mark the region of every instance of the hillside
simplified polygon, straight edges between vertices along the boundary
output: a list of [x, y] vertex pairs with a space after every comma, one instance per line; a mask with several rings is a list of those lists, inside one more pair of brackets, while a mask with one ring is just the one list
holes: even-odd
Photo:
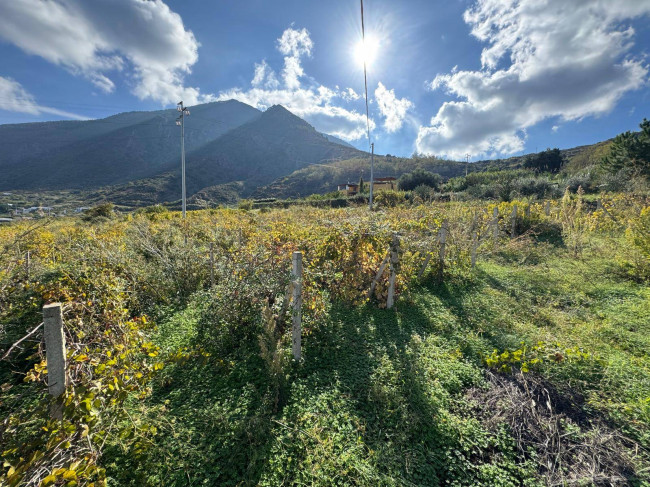
[[[175, 122], [178, 112], [173, 109], [153, 112], [135, 112], [120, 114], [106, 119], [81, 122], [56, 122], [0, 126], [0, 136], [12, 141], [16, 150], [0, 154], [0, 189], [7, 191], [25, 190], [33, 192], [83, 190], [86, 201], [109, 200], [125, 206], [139, 206], [178, 200], [180, 184], [180, 134]], [[225, 203], [250, 194], [258, 187], [309, 165], [354, 157], [362, 152], [334, 137], [319, 133], [309, 124], [280, 106], [273, 106], [263, 113], [245, 104], [232, 100], [191, 107], [185, 130], [188, 197], [200, 191], [213, 202]]]
[[[361, 177], [367, 182], [370, 177], [370, 155], [360, 158], [330, 163], [326, 165], [306, 167], [274, 181], [269, 185], [260, 188], [253, 193], [255, 198], [289, 198], [302, 197], [317, 193], [326, 193], [336, 190], [338, 184], [349, 182], [358, 182]], [[467, 172], [478, 172], [521, 168], [529, 155], [493, 160], [483, 160], [469, 163], [439, 159], [434, 157], [416, 156], [409, 158], [375, 155], [375, 177], [399, 177], [403, 174], [419, 169], [439, 174], [445, 179], [462, 176]], [[566, 162], [565, 171], [571, 173], [578, 172], [588, 166], [597, 164], [609, 147], [609, 140], [597, 144], [561, 150], [561, 154]]]
[[[0, 138], [11, 142], [15, 151], [4, 151], [0, 157], [0, 188], [4, 190], [19, 190], [86, 189], [125, 182], [156, 175], [168, 170], [180, 156], [180, 129], [174, 123], [179, 113], [174, 109], [151, 112], [138, 112], [126, 113], [100, 120], [55, 122], [13, 125], [0, 125]], [[186, 150], [191, 151], [219, 137], [235, 127], [259, 117], [260, 111], [237, 101], [228, 101], [205, 104], [191, 108], [191, 114], [186, 123]]]
[[[318, 132], [310, 125], [281, 106], [273, 106], [253, 120], [232, 130], [225, 135], [192, 151], [188, 151], [186, 158], [186, 173], [188, 198], [203, 190], [203, 196], [209, 196], [212, 203], [232, 203], [234, 194], [238, 197], [248, 196], [260, 186], [270, 183], [278, 178], [310, 165], [358, 156], [362, 151], [330, 141], [325, 135]], [[181, 182], [178, 157], [170, 164], [174, 169], [152, 178], [132, 181], [122, 185], [103, 188], [92, 193], [89, 197], [93, 200], [105, 199], [129, 206], [139, 206], [179, 200]], [[239, 183], [238, 190], [233, 194], [233, 183]]]

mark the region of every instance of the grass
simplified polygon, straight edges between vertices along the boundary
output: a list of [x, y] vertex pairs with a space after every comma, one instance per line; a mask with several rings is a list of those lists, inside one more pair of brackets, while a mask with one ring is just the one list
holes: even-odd
[[[372, 305], [354, 308], [334, 303], [323, 321], [311, 325], [311, 333], [303, 338], [303, 363], [290, 365], [281, 381], [280, 403], [276, 408], [270, 396], [273, 382], [254, 342], [243, 343], [223, 356], [177, 365], [160, 381], [143, 417], [158, 428], [149, 445], [127, 456], [116, 447], [107, 453], [109, 475], [115, 485], [482, 485], [496, 486], [543, 485], [546, 468], [538, 460], [544, 453], [533, 448], [523, 451], [507, 421], [494, 422], [477, 397], [494, 387], [481, 358], [495, 350], [514, 349], [541, 341], [582, 348], [595, 359], [584, 364], [551, 364], [533, 375], [544, 390], [555, 390], [558, 430], [576, 449], [591, 439], [621, 430], [626, 465], [612, 459], [608, 469], [629, 485], [648, 485], [650, 437], [650, 364], [647, 353], [650, 337], [650, 288], [623, 280], [611, 271], [611, 263], [592, 248], [579, 260], [568, 258], [564, 248], [545, 245], [545, 257], [514, 265], [507, 250], [480, 264], [471, 278], [453, 277], [444, 284], [426, 283], [402, 298], [394, 310], [381, 310]], [[201, 295], [185, 309], [170, 315], [160, 323], [158, 342], [166, 350], [201, 342], [197, 324], [206, 318]], [[560, 478], [584, 485], [599, 484], [598, 476], [586, 477], [572, 465], [558, 466]], [[565, 407], [558, 398], [569, 392], [580, 398]]]

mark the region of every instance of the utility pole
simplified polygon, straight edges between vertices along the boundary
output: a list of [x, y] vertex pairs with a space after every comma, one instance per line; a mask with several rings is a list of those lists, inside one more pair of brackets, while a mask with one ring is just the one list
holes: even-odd
[[470, 154], [467, 153], [466, 156], [466, 173], [465, 175], [467, 178], [468, 174], [468, 170]]
[[364, 13], [363, 0], [360, 0], [361, 14], [362, 40], [364, 51], [364, 58], [363, 62], [364, 72], [365, 102], [366, 108], [367, 130], [368, 141], [371, 146], [371, 167], [370, 182], [369, 205], [369, 209], [372, 210], [373, 202], [374, 171], [374, 143], [371, 142], [370, 134], [369, 113], [368, 93], [367, 72], [367, 65], [365, 41], [365, 32]]
[[374, 173], [374, 143], [371, 143], [371, 159], [370, 178], [370, 182], [369, 203], [369, 208], [372, 209], [373, 203], [373, 195]]
[[177, 105], [177, 109], [180, 113], [180, 114], [176, 121], [176, 125], [181, 126], [181, 142], [182, 184], [182, 217], [186, 219], [186, 189], [185, 166], [184, 134], [184, 120], [185, 116], [189, 116], [190, 114], [189, 110], [183, 106], [183, 102], [181, 100]]

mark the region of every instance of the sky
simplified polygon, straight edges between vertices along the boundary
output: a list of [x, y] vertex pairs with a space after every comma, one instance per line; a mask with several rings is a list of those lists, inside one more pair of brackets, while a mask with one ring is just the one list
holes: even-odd
[[55, 120], [102, 118], [119, 112], [174, 107], [180, 99], [187, 105], [235, 98], [262, 110], [279, 103], [309, 122], [319, 131], [334, 135], [366, 151], [369, 147], [364, 90], [363, 58], [367, 61], [370, 137], [377, 153], [409, 156], [416, 152], [447, 158], [477, 160], [523, 154], [554, 147], [567, 148], [608, 139], [624, 131], [637, 129], [642, 118], [650, 116], [650, 0], [364, 0], [366, 44], [361, 43], [360, 4], [355, 0], [304, 1], [290, 0], [166, 0], [17, 0], [0, 2], [0, 124]]

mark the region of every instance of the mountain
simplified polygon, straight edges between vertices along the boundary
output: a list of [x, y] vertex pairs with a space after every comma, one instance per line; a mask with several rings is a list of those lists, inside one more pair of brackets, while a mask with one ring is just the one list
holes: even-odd
[[[260, 186], [266, 185], [281, 177], [308, 166], [358, 157], [364, 153], [354, 148], [332, 142], [306, 122], [281, 106], [277, 105], [268, 109], [258, 117], [230, 131], [226, 134], [186, 154], [186, 181], [188, 198], [196, 194], [196, 199], [210, 200], [214, 203], [229, 203], [238, 197], [248, 197]], [[179, 198], [181, 185], [179, 157], [175, 157], [169, 170], [154, 177], [132, 181], [125, 184], [104, 188], [91, 195], [93, 200], [106, 199], [129, 206], [174, 201]]]
[[326, 134], [322, 134], [331, 142], [332, 142], [345, 146], [349, 148], [355, 148], [352, 145], [344, 141], [343, 140], [332, 135]]
[[[47, 122], [22, 124], [0, 125], [0, 139], [12, 145], [11, 149], [0, 154], [0, 190], [41, 190], [86, 189], [123, 183], [157, 175], [170, 169], [173, 161], [180, 159], [180, 129], [175, 123], [178, 113], [174, 108], [160, 111], [123, 113], [100, 120]], [[185, 142], [187, 151], [192, 151], [218, 138], [234, 128], [261, 116], [261, 112], [245, 104], [232, 100], [199, 105], [191, 108], [185, 126]]]

